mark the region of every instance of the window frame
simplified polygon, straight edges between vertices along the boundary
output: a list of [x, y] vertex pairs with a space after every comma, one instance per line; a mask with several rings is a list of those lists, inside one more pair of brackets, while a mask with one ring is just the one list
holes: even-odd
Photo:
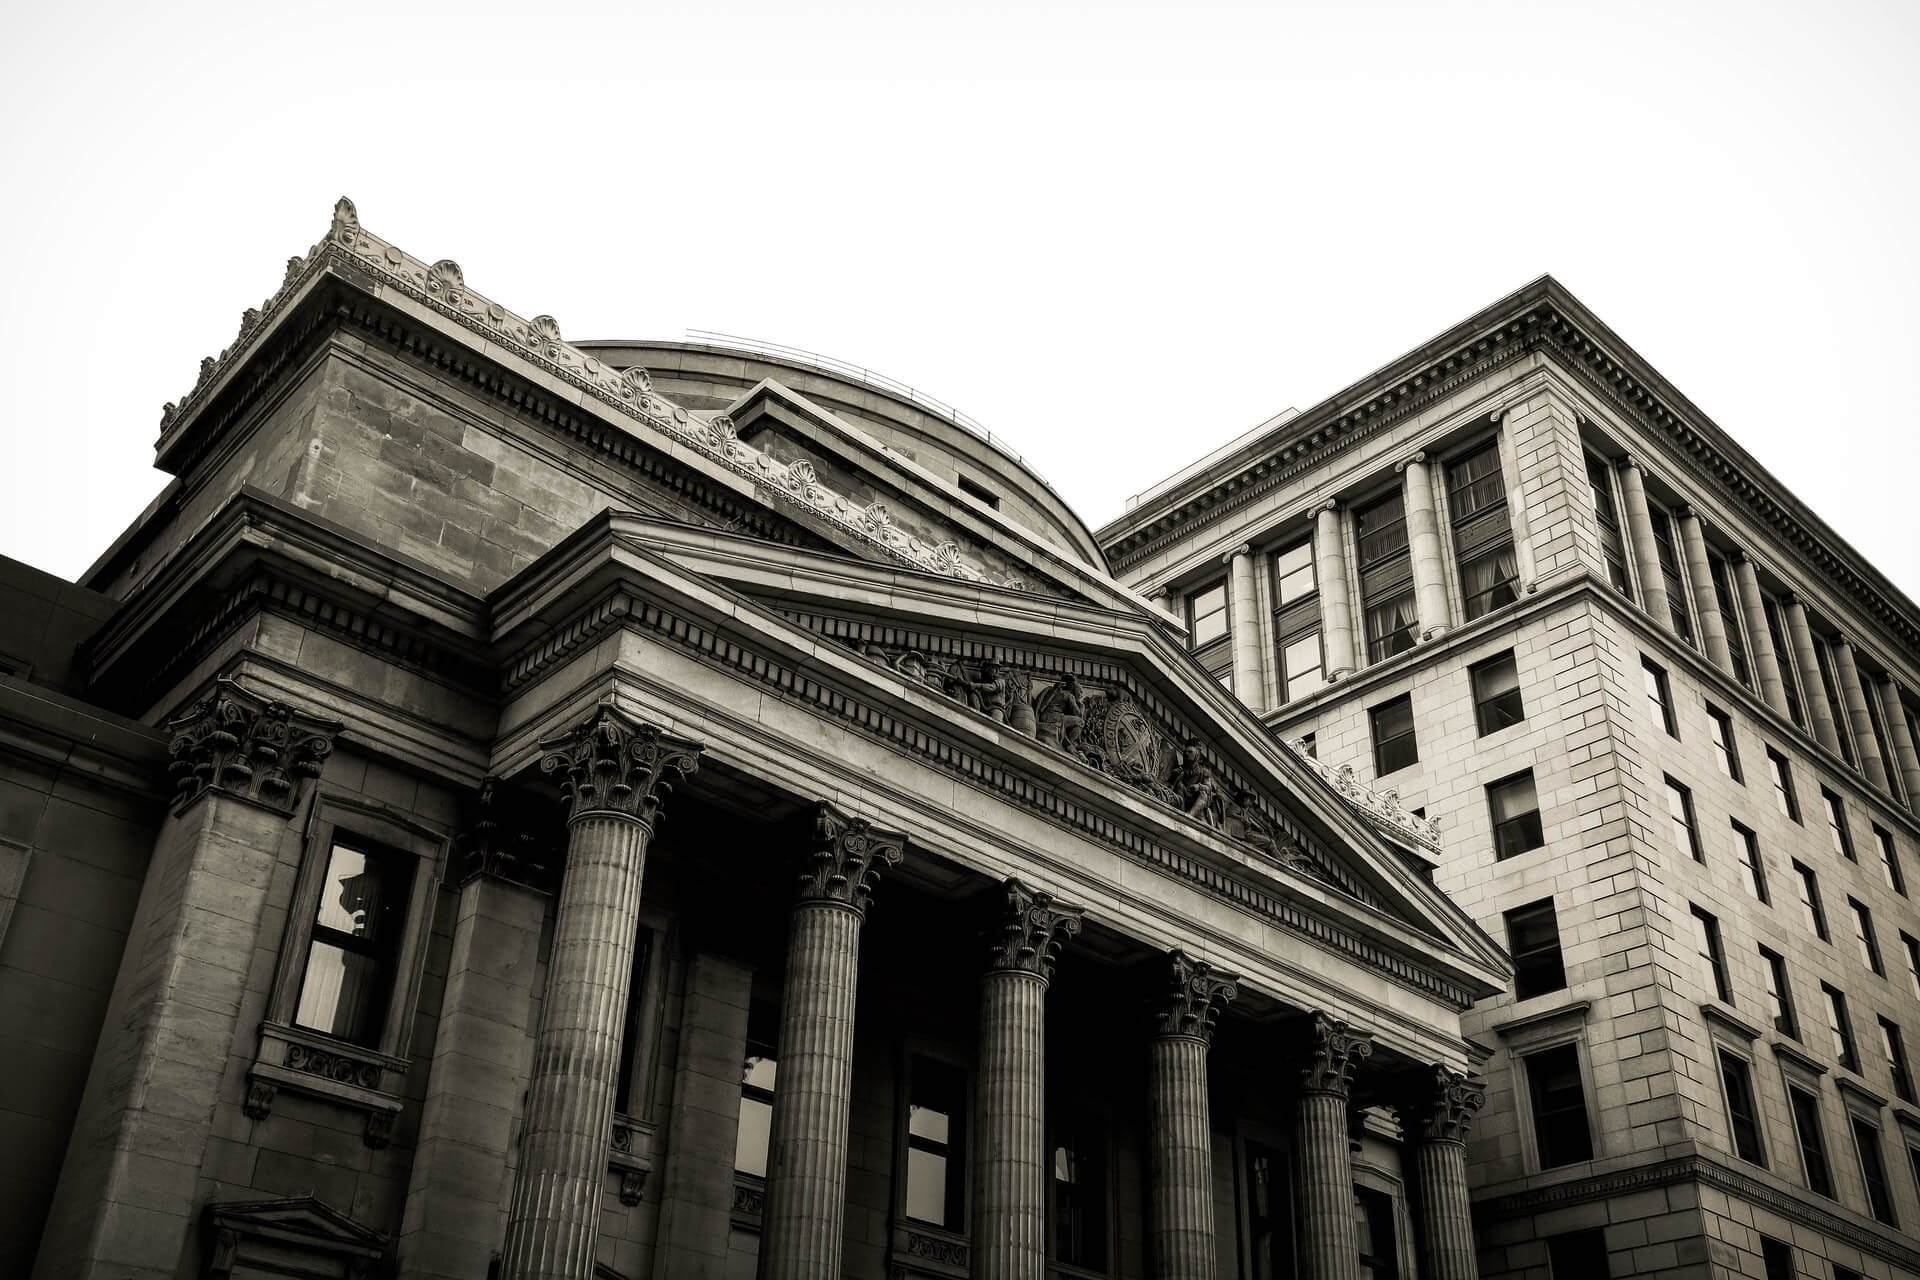
[[[1816, 1082], [1797, 1079], [1783, 1069], [1790, 1125], [1795, 1139], [1796, 1156], [1800, 1165], [1802, 1183], [1809, 1191], [1828, 1199], [1838, 1200], [1830, 1153], [1826, 1150], [1820, 1091]], [[1804, 1112], [1795, 1105], [1796, 1095], [1808, 1103]]]
[[[1674, 827], [1676, 834], [1684, 830], [1686, 845], [1678, 851], [1690, 854], [1693, 862], [1705, 864], [1704, 852], [1698, 829], [1697, 817], [1691, 789], [1670, 775], [1662, 775], [1668, 800], [1667, 810], [1669, 821]], [[1678, 796], [1682, 811], [1677, 814], [1673, 812], [1673, 799]]]
[[1730, 818], [1730, 828], [1734, 835], [1737, 862], [1747, 883], [1746, 887], [1755, 900], [1763, 905], [1771, 905], [1770, 889], [1763, 857], [1760, 849], [1757, 834], [1737, 819]]
[[[1602, 1154], [1601, 1132], [1596, 1120], [1584, 1036], [1570, 1034], [1515, 1050], [1523, 1076], [1528, 1141], [1526, 1152], [1531, 1172], [1543, 1172], [1597, 1160]], [[1583, 1117], [1587, 1135], [1587, 1155], [1548, 1164], [1543, 1146], [1539, 1117], [1538, 1096], [1543, 1090], [1536, 1082], [1534, 1062], [1543, 1055], [1564, 1051], [1571, 1053], [1576, 1078], [1580, 1087]]]
[[1613, 462], [1590, 450], [1585, 450], [1590, 493], [1594, 498], [1603, 562], [1607, 572], [1609, 585], [1629, 600], [1635, 600], [1631, 563], [1625, 526], [1620, 517], [1617, 473]]
[[1915, 998], [1920, 1000], [1920, 940], [1900, 929], [1901, 944], [1907, 958], [1909, 974], [1909, 983]]
[[1848, 903], [1854, 919], [1857, 943], [1860, 949], [1861, 957], [1875, 975], [1884, 978], [1886, 974], [1869, 906], [1849, 894]]
[[1643, 689], [1647, 702], [1658, 714], [1658, 720], [1668, 736], [1676, 740], [1680, 739], [1676, 710], [1673, 703], [1670, 681], [1666, 668], [1643, 656]]
[[[1383, 778], [1419, 763], [1417, 728], [1410, 691], [1369, 707], [1368, 712], [1369, 731], [1372, 744], [1376, 778]], [[1387, 736], [1382, 735], [1382, 720], [1384, 715], [1395, 714], [1404, 709], [1406, 721], [1404, 730]], [[1410, 755], [1404, 761], [1389, 755], [1389, 748], [1398, 749], [1404, 742]]]
[[[1050, 1266], [1082, 1268], [1094, 1273], [1104, 1273], [1116, 1266], [1115, 1230], [1117, 1223], [1116, 1172], [1114, 1130], [1110, 1109], [1102, 1104], [1074, 1100], [1065, 1102], [1050, 1098], [1046, 1116], [1047, 1200], [1045, 1216], [1046, 1254]], [[1101, 1135], [1103, 1169], [1098, 1197], [1100, 1204], [1100, 1261], [1087, 1261], [1060, 1257], [1060, 1222], [1057, 1211], [1058, 1197], [1053, 1155], [1061, 1146], [1056, 1117], [1075, 1110], [1086, 1123], [1086, 1131]]]
[[1897, 846], [1892, 834], [1875, 822], [1869, 822], [1875, 842], [1880, 851], [1883, 880], [1891, 890], [1901, 897], [1907, 896], [1904, 872], [1899, 862]]
[[1649, 522], [1653, 538], [1656, 562], [1668, 599], [1670, 620], [1676, 636], [1691, 647], [1698, 648], [1698, 636], [1680, 542], [1678, 519], [1668, 507], [1648, 496]]
[[1802, 913], [1805, 921], [1813, 927], [1814, 935], [1820, 940], [1831, 945], [1831, 937], [1818, 885], [1817, 875], [1813, 869], [1796, 858], [1790, 862], [1800, 880]]
[[1823, 980], [1820, 984], [1826, 1009], [1830, 1044], [1838, 1065], [1857, 1074], [1860, 1067], [1856, 1037], [1851, 1024], [1850, 1012], [1844, 991]]
[[1696, 904], [1689, 903], [1689, 910], [1699, 930], [1699, 957], [1706, 961], [1716, 999], [1730, 1006], [1736, 1005], [1727, 968], [1718, 917]]
[[1790, 974], [1785, 957], [1762, 944], [1757, 944], [1763, 967], [1763, 987], [1768, 1000], [1768, 1017], [1775, 1031], [1800, 1044], [1796, 1002], [1793, 995]]
[[1789, 720], [1800, 729], [1807, 730], [1810, 726], [1805, 691], [1785, 620], [1784, 607], [1774, 594], [1762, 591], [1762, 609], [1781, 674]]
[[[1890, 1227], [1899, 1228], [1899, 1219], [1884, 1150], [1882, 1128], [1877, 1115], [1867, 1115], [1862, 1108], [1846, 1105], [1845, 1109], [1863, 1190], [1866, 1194], [1869, 1214], [1877, 1221]], [[1871, 1141], [1862, 1141], [1862, 1129], [1871, 1133]], [[1875, 1195], [1876, 1184], [1880, 1194]]]
[[1722, 621], [1734, 676], [1742, 686], [1757, 692], [1757, 681], [1734, 582], [1734, 571], [1730, 557], [1713, 544], [1708, 542], [1706, 553], [1709, 575], [1708, 589], [1712, 594]]
[[[905, 1230], [943, 1233], [963, 1241], [969, 1237], [971, 1202], [970, 1162], [974, 1149], [975, 1073], [958, 1055], [924, 1042], [910, 1041], [901, 1047], [900, 1087], [897, 1104], [895, 1156], [896, 1174], [894, 1189], [889, 1198], [891, 1219]], [[952, 1072], [958, 1081], [957, 1096], [961, 1120], [957, 1145], [951, 1135], [945, 1145], [946, 1173], [945, 1210], [955, 1223], [935, 1223], [910, 1215], [909, 1208], [911, 1151], [916, 1140], [911, 1131], [915, 1079], [922, 1061]]]
[[[1711, 1041], [1715, 1052], [1724, 1113], [1727, 1119], [1731, 1151], [1736, 1158], [1764, 1169], [1771, 1167], [1764, 1117], [1758, 1094], [1755, 1063], [1750, 1055], [1741, 1052], [1715, 1036]], [[1734, 1104], [1734, 1090], [1730, 1084], [1728, 1070], [1729, 1064], [1738, 1068], [1745, 1093], [1747, 1106], [1746, 1123], [1757, 1151], [1755, 1155], [1750, 1155], [1742, 1149], [1740, 1117]]]
[[[1539, 806], [1538, 783], [1533, 770], [1529, 767], [1488, 783], [1484, 787], [1487, 802], [1496, 861], [1500, 863], [1547, 846], [1543, 817]], [[1496, 791], [1515, 783], [1525, 778], [1533, 792], [1533, 807], [1526, 812], [1505, 820], [1500, 820], [1494, 801]], [[1529, 815], [1533, 818], [1532, 831], [1537, 838], [1535, 843], [1507, 852], [1502, 834], [1505, 829], [1524, 822]]]
[[1897, 1097], [1902, 1101], [1911, 1105], [1917, 1101], [1910, 1063], [1906, 1053], [1903, 1032], [1898, 1024], [1881, 1013], [1875, 1017], [1881, 1033], [1883, 1053], [1887, 1063], [1890, 1082]]
[[[1484, 737], [1524, 723], [1526, 719], [1524, 696], [1520, 679], [1515, 650], [1509, 649], [1472, 664], [1468, 669], [1469, 685], [1474, 704], [1477, 736]], [[1511, 668], [1513, 681], [1511, 689], [1502, 690], [1489, 696], [1482, 696], [1482, 676], [1503, 666]], [[1510, 695], [1518, 710], [1517, 716], [1503, 723], [1489, 725], [1489, 709], [1496, 707]]]
[[1704, 704], [1712, 727], [1710, 734], [1721, 772], [1737, 784], [1744, 785], [1744, 773], [1741, 765], [1732, 716], [1709, 700]]
[[1775, 808], [1795, 824], [1804, 825], [1794, 783], [1790, 758], [1784, 753], [1769, 745], [1765, 749], [1769, 765], [1769, 779], [1775, 799]]
[[1850, 863], [1857, 863], [1857, 858], [1852, 840], [1844, 802], [1840, 796], [1823, 784], [1820, 788], [1823, 809], [1827, 822], [1830, 848], [1838, 856]]
[[[1515, 968], [1514, 999], [1520, 1001], [1567, 989], [1569, 985], [1565, 971], [1564, 952], [1558, 927], [1555, 899], [1550, 896], [1506, 910], [1502, 913], [1509, 953]], [[1516, 917], [1522, 925], [1531, 922], [1528, 917], [1537, 917], [1543, 914], [1551, 926], [1551, 942], [1522, 950], [1515, 936]], [[1551, 952], [1552, 970], [1559, 975], [1555, 983], [1522, 990], [1521, 976], [1525, 965]]]

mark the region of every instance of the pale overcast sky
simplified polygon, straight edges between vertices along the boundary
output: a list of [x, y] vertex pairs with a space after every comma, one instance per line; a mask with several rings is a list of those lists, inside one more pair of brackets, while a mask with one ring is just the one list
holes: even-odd
[[343, 3], [325, 4], [12, 4], [0, 14], [0, 202], [1, 552], [71, 577], [80, 573], [165, 482], [150, 466], [159, 413], [326, 228], [334, 198], [350, 194], [368, 228], [425, 258], [454, 257], [472, 287], [525, 314], [554, 313], [567, 337], [678, 337], [695, 327], [765, 337], [863, 363], [957, 405], [1005, 436], [1096, 526], [1151, 482], [1285, 406], [1314, 403], [1544, 271], [1557, 276], [1910, 595], [1920, 595], [1915, 387], [1920, 387], [1919, 5], [1908, 3], [996, 4]]

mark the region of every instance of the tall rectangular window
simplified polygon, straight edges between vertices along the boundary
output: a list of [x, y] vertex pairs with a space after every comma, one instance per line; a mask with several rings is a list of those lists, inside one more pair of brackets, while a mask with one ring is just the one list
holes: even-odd
[[636, 930], [628, 990], [628, 1002], [621, 1037], [621, 1049], [616, 1078], [615, 1111], [630, 1116], [635, 1103], [636, 1061], [650, 1028], [642, 1021], [646, 1018], [648, 972], [652, 954], [652, 930], [639, 926]]
[[1879, 952], [1869, 909], [1859, 900], [1849, 897], [1849, 905], [1853, 917], [1857, 945], [1863, 962], [1877, 975], [1884, 976], [1884, 969]]
[[1538, 1158], [1543, 1170], [1592, 1159], [1593, 1148], [1576, 1045], [1566, 1044], [1523, 1056], [1528, 1085]]
[[1597, 1228], [1590, 1228], [1550, 1236], [1547, 1240], [1550, 1280], [1609, 1280], [1611, 1275], [1609, 1257], [1604, 1230]]
[[1795, 859], [1792, 865], [1798, 879], [1803, 918], [1810, 931], [1823, 941], [1828, 941], [1829, 937], [1815, 874], [1812, 869]]
[[1788, 639], [1781, 606], [1772, 595], [1763, 596], [1762, 603], [1770, 638], [1781, 673], [1784, 696], [1790, 719], [1803, 730], [1808, 724], [1794, 650]]
[[1832, 1198], [1834, 1193], [1831, 1176], [1824, 1148], [1824, 1139], [1818, 1099], [1814, 1094], [1796, 1084], [1788, 1083], [1787, 1093], [1804, 1176], [1809, 1189], [1820, 1195]]
[[1798, 1040], [1797, 1021], [1784, 957], [1761, 945], [1758, 949], [1762, 958], [1770, 1018], [1775, 1029], [1790, 1039]]
[[1360, 1274], [1367, 1280], [1398, 1280], [1399, 1273], [1395, 1227], [1394, 1203], [1391, 1197], [1375, 1189], [1357, 1186], [1354, 1190], [1355, 1206], [1355, 1232]]
[[734, 1171], [760, 1177], [766, 1177], [774, 1099], [777, 1080], [777, 1063], [773, 1046], [749, 1041], [742, 1071]]
[[1811, 635], [1816, 662], [1825, 692], [1825, 699], [1842, 757], [1850, 765], [1857, 767], [1858, 760], [1852, 739], [1851, 728], [1842, 704], [1835, 662], [1829, 641], [1817, 631]]
[[1882, 1016], [1877, 1019], [1881, 1036], [1883, 1052], [1892, 1085], [1897, 1096], [1903, 1101], [1910, 1103], [1916, 1102], [1914, 1087], [1905, 1052], [1902, 1034], [1897, 1024]]
[[1470, 621], [1518, 599], [1518, 573], [1497, 441], [1492, 441], [1448, 466], [1449, 509], [1464, 599], [1466, 620]]
[[1054, 1132], [1051, 1159], [1053, 1260], [1104, 1272], [1109, 1262], [1109, 1123], [1102, 1117], [1076, 1104], [1055, 1105], [1050, 1120]]
[[1541, 847], [1545, 843], [1532, 770], [1521, 773], [1488, 786], [1489, 803], [1493, 824], [1497, 861]]
[[1285, 704], [1313, 694], [1325, 685], [1320, 603], [1312, 541], [1308, 539], [1282, 549], [1273, 558], [1275, 608], [1274, 631], [1278, 653], [1281, 700]]
[[1567, 987], [1553, 899], [1548, 898], [1504, 912], [1509, 949], [1515, 968], [1514, 997], [1521, 1000]]
[[1683, 640], [1691, 644], [1695, 641], [1692, 613], [1678, 551], [1677, 539], [1672, 519], [1668, 512], [1656, 504], [1649, 503], [1649, 512], [1658, 563], [1668, 598], [1670, 617], [1674, 631]]
[[1858, 1071], [1859, 1061], [1844, 994], [1829, 984], [1821, 983], [1828, 1020], [1832, 1049], [1839, 1064], [1849, 1070]]
[[1417, 638], [1418, 620], [1405, 523], [1404, 492], [1397, 491], [1355, 512], [1355, 526], [1369, 662], [1378, 662], [1412, 648]]
[[1894, 840], [1890, 833], [1875, 824], [1872, 828], [1876, 846], [1879, 853], [1883, 878], [1890, 889], [1902, 896], [1906, 895], [1903, 872], [1899, 860]]
[[1523, 721], [1525, 714], [1514, 653], [1509, 651], [1475, 665], [1470, 672], [1479, 735], [1484, 736]]
[[1704, 862], [1701, 845], [1699, 840], [1690, 789], [1668, 776], [1665, 787], [1670, 824], [1677, 849], [1695, 861]]
[[1643, 658], [1643, 683], [1647, 700], [1654, 722], [1662, 727], [1668, 736], [1678, 738], [1679, 734], [1666, 670], [1649, 660]]
[[1696, 948], [1708, 981], [1719, 1000], [1729, 1004], [1734, 1002], [1728, 979], [1717, 917], [1697, 906], [1689, 906], [1694, 923]]
[[1900, 936], [1903, 950], [1905, 952], [1910, 988], [1915, 998], [1920, 999], [1920, 940], [1902, 931]]
[[1614, 488], [1614, 479], [1611, 464], [1592, 454], [1586, 456], [1587, 473], [1595, 506], [1602, 553], [1609, 582], [1617, 590], [1631, 598], [1633, 593], [1627, 567], [1627, 558]]
[[1822, 787], [1821, 793], [1831, 849], [1838, 856], [1848, 861], [1856, 861], [1843, 803], [1839, 797], [1829, 789]]
[[1850, 1115], [1850, 1123], [1872, 1214], [1880, 1222], [1892, 1226], [1897, 1222], [1882, 1153], [1879, 1127], [1857, 1113]]
[[1743, 782], [1743, 778], [1732, 720], [1728, 713], [1708, 702], [1706, 709], [1712, 728], [1712, 736], [1716, 763], [1725, 776], [1738, 783]]
[[1402, 695], [1369, 710], [1377, 777], [1383, 777], [1418, 762], [1418, 751], [1410, 695]]
[[406, 921], [412, 859], [382, 850], [337, 842], [332, 845], [312, 924], [307, 958], [294, 1020], [297, 1025], [364, 1047], [378, 1047], [396, 980], [397, 955]]
[[1232, 651], [1228, 583], [1223, 579], [1188, 595], [1187, 606], [1191, 650], [1204, 668], [1227, 688], [1232, 689]]
[[1761, 1241], [1765, 1280], [1798, 1280], [1797, 1270], [1791, 1245], [1778, 1239], [1762, 1236]]
[[1801, 821], [1789, 763], [1783, 755], [1772, 748], [1766, 748], [1769, 776], [1773, 791], [1775, 806], [1784, 816], [1797, 823]]
[[916, 1056], [910, 1063], [904, 1215], [910, 1219], [955, 1230], [964, 1230], [964, 1189], [968, 1170], [964, 1156], [965, 1109], [965, 1083], [960, 1071], [939, 1060]]
[[1714, 604], [1722, 619], [1731, 664], [1736, 678], [1750, 689], [1756, 687], [1749, 659], [1740, 610], [1732, 581], [1732, 573], [1726, 559], [1716, 550], [1708, 548], [1708, 560]]
[[1754, 832], [1736, 820], [1731, 820], [1736, 854], [1747, 890], [1757, 900], [1764, 904], [1770, 901], [1764, 865]]
[[1749, 1066], [1745, 1060], [1722, 1048], [1718, 1054], [1735, 1154], [1743, 1160], [1765, 1168], [1767, 1162]]

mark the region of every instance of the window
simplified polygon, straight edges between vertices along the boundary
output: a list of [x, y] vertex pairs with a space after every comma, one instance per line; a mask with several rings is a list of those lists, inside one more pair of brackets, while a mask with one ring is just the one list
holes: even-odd
[[1916, 998], [1920, 998], [1920, 941], [1903, 931], [1901, 935], [1902, 946], [1907, 958], [1910, 986]]
[[1763, 596], [1762, 604], [1770, 637], [1781, 673], [1784, 697], [1787, 704], [1790, 719], [1802, 729], [1808, 725], [1794, 651], [1788, 640], [1781, 607], [1775, 597]]
[[1484, 736], [1523, 721], [1525, 716], [1514, 653], [1508, 652], [1474, 665], [1470, 672], [1479, 735]]
[[1316, 624], [1314, 630], [1282, 643], [1280, 653], [1280, 676], [1283, 702], [1290, 702], [1309, 696], [1325, 686], [1324, 659], [1321, 634]]
[[1273, 558], [1275, 578], [1275, 598], [1283, 605], [1294, 603], [1316, 594], [1317, 588], [1312, 541], [1306, 540], [1280, 551]]
[[1707, 554], [1714, 604], [1722, 618], [1731, 665], [1736, 678], [1750, 690], [1756, 686], [1747, 650], [1741, 616], [1732, 582], [1732, 574], [1726, 559], [1717, 550], [1709, 548]]
[[1666, 777], [1665, 785], [1670, 823], [1678, 850], [1698, 862], [1705, 862], [1696, 827], [1690, 790], [1670, 777]]
[[1902, 1034], [1898, 1026], [1883, 1016], [1878, 1018], [1884, 1056], [1888, 1069], [1890, 1081], [1897, 1096], [1903, 1101], [1910, 1103], [1917, 1101], [1905, 1053]]
[[1608, 1280], [1611, 1275], [1604, 1231], [1597, 1227], [1552, 1236], [1547, 1239], [1551, 1280]]
[[1679, 735], [1671, 698], [1667, 674], [1664, 669], [1649, 660], [1643, 659], [1643, 681], [1648, 702], [1655, 722], [1663, 727], [1667, 735], [1678, 739]]
[[1770, 901], [1763, 861], [1758, 848], [1756, 834], [1736, 820], [1731, 821], [1737, 858], [1747, 890], [1756, 899], [1764, 904]]
[[1871, 1212], [1876, 1219], [1889, 1226], [1897, 1224], [1881, 1148], [1880, 1132], [1878, 1126], [1855, 1112], [1849, 1118]]
[[1403, 492], [1397, 491], [1356, 512], [1355, 520], [1368, 657], [1372, 663], [1411, 649], [1417, 640], [1418, 618], [1407, 543]]
[[963, 1150], [965, 1084], [961, 1073], [949, 1064], [917, 1056], [910, 1062], [910, 1085], [907, 1130], [907, 1158], [904, 1213], [910, 1219], [958, 1231], [964, 1229], [964, 1189], [967, 1173]]
[[1850, 862], [1856, 860], [1845, 815], [1843, 802], [1831, 791], [1823, 787], [1821, 793], [1829, 834], [1830, 846], [1835, 854]]
[[1695, 639], [1689, 598], [1679, 559], [1673, 521], [1668, 512], [1656, 504], [1649, 503], [1649, 513], [1657, 557], [1669, 604], [1670, 619], [1674, 632], [1683, 640], [1691, 644]]
[[1718, 999], [1729, 1004], [1734, 1003], [1728, 980], [1717, 917], [1697, 906], [1691, 906], [1690, 910], [1695, 923], [1696, 949], [1705, 966], [1709, 982]]
[[1761, 1243], [1765, 1280], [1798, 1280], [1797, 1271], [1791, 1245], [1783, 1241], [1762, 1235]]
[[1548, 898], [1505, 912], [1505, 920], [1509, 951], [1515, 966], [1514, 994], [1516, 999], [1524, 1000], [1536, 995], [1565, 988], [1566, 982], [1553, 900]]
[[1312, 542], [1307, 540], [1285, 548], [1273, 557], [1275, 598], [1274, 631], [1279, 658], [1279, 685], [1283, 704], [1308, 696], [1325, 686], [1324, 659], [1321, 636], [1321, 618]]
[[651, 1011], [656, 1007], [650, 982], [656, 933], [645, 925], [636, 929], [629, 983], [627, 1008], [622, 1031], [620, 1057], [616, 1079], [615, 1112], [630, 1116], [636, 1113], [646, 1097], [646, 1063], [636, 1063], [651, 1036], [647, 1033], [652, 1025]]
[[1716, 762], [1723, 774], [1735, 782], [1744, 782], [1731, 717], [1724, 711], [1708, 702], [1706, 708], [1712, 727], [1712, 734]]
[[739, 1114], [734, 1163], [734, 1171], [760, 1177], [766, 1176], [777, 1069], [774, 1051], [771, 1046], [750, 1041], [742, 1069]]
[[1783, 957], [1764, 946], [1760, 946], [1769, 1012], [1773, 1026], [1777, 1031], [1791, 1039], [1798, 1041], [1797, 1021], [1792, 998], [1790, 982]]
[[1782, 814], [1797, 823], [1801, 821], [1789, 763], [1783, 755], [1769, 747], [1766, 751], [1776, 807]]
[[1052, 1121], [1054, 1137], [1051, 1157], [1053, 1260], [1099, 1270], [1107, 1269], [1109, 1249], [1109, 1183], [1108, 1124], [1104, 1118], [1078, 1105], [1055, 1106]]
[[1847, 764], [1857, 767], [1857, 758], [1852, 738], [1850, 724], [1842, 705], [1835, 664], [1830, 643], [1823, 635], [1814, 630], [1811, 635], [1816, 662], [1824, 689], [1827, 708], [1833, 724], [1841, 755]]
[[1815, 872], [1795, 859], [1792, 864], [1800, 883], [1800, 896], [1804, 919], [1810, 931], [1823, 941], [1830, 940], [1820, 899]]
[[294, 1021], [297, 1025], [365, 1047], [379, 1047], [395, 985], [399, 943], [406, 922], [412, 859], [397, 853], [352, 845], [336, 839], [331, 847], [309, 937], [307, 956]]
[[956, 474], [957, 487], [965, 494], [991, 509], [999, 510], [1000, 498], [987, 487], [963, 474]]
[[1538, 1159], [1543, 1170], [1592, 1159], [1593, 1148], [1576, 1045], [1566, 1044], [1523, 1056], [1523, 1062], [1527, 1078]]
[[1880, 758], [1884, 765], [1885, 789], [1894, 799], [1905, 801], [1904, 787], [1875, 687], [1878, 681], [1867, 672], [1861, 670], [1858, 675], [1863, 686], [1864, 700], [1871, 732]]
[[1396, 1280], [1399, 1274], [1395, 1230], [1394, 1201], [1387, 1194], [1371, 1188], [1355, 1186], [1354, 1190], [1355, 1202], [1355, 1230], [1360, 1274], [1368, 1280]]
[[1488, 791], [1493, 822], [1497, 859], [1501, 860], [1541, 847], [1544, 839], [1533, 774], [1530, 770], [1490, 785]]
[[1749, 1066], [1747, 1062], [1722, 1047], [1718, 1053], [1721, 1074], [1735, 1154], [1741, 1159], [1763, 1167], [1767, 1164]]
[[1830, 1035], [1837, 1063], [1849, 1070], [1858, 1072], [1859, 1063], [1844, 994], [1830, 985], [1821, 983], [1827, 1009]]
[[1188, 603], [1190, 633], [1193, 646], [1197, 648], [1228, 633], [1229, 623], [1227, 585], [1221, 580], [1189, 596]]
[[1794, 1083], [1788, 1083], [1787, 1093], [1806, 1186], [1817, 1194], [1831, 1198], [1834, 1194], [1830, 1172], [1824, 1149], [1824, 1140], [1817, 1096]]
[[1281, 1280], [1294, 1274], [1294, 1255], [1291, 1217], [1292, 1185], [1287, 1154], [1249, 1140], [1244, 1164], [1248, 1238], [1252, 1280]]
[[1614, 493], [1614, 483], [1611, 464], [1589, 453], [1586, 459], [1589, 482], [1595, 505], [1602, 552], [1609, 582], [1617, 590], [1631, 598], [1633, 593], [1627, 567], [1624, 541]]
[[1857, 945], [1863, 961], [1876, 975], [1885, 976], [1885, 972], [1877, 944], [1869, 908], [1857, 900], [1850, 897], [1848, 902], [1854, 918]]
[[1517, 599], [1518, 574], [1497, 442], [1493, 440], [1448, 466], [1449, 509], [1464, 598], [1466, 620], [1470, 621]]
[[1876, 824], [1872, 828], [1875, 840], [1880, 856], [1883, 877], [1889, 888], [1901, 896], [1905, 896], [1904, 876], [1899, 863], [1895, 842], [1889, 833]]
[[1369, 710], [1377, 776], [1385, 776], [1418, 762], [1418, 753], [1410, 695], [1403, 695]]

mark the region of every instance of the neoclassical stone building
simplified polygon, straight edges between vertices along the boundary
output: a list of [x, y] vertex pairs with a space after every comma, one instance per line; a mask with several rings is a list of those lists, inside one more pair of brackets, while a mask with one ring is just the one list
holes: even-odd
[[[1140, 593], [1185, 586], [1217, 553], [1142, 558], [1124, 536], [1099, 540], [1020, 462], [912, 394], [791, 358], [701, 345], [568, 342], [551, 316], [526, 319], [470, 289], [454, 262], [422, 260], [370, 233], [343, 200], [326, 234], [162, 418], [156, 461], [171, 483], [76, 585], [0, 566], [0, 1179], [0, 1273], [50, 1277], [1099, 1277], [1474, 1277], [1467, 1143], [1477, 1109], [1512, 1090], [1501, 1020], [1514, 969], [1486, 930], [1489, 884], [1454, 874], [1487, 833], [1449, 810], [1443, 828], [1285, 743], [1264, 703], [1223, 689], [1194, 630]], [[1592, 521], [1543, 507], [1524, 547], [1528, 619], [1545, 607], [1631, 614], [1587, 582], [1602, 546]], [[1638, 704], [1568, 682], [1566, 692], [1623, 721]], [[1907, 654], [1864, 637], [1852, 665]], [[1711, 677], [1707, 657], [1669, 661], [1677, 679]], [[1856, 589], [1824, 575], [1809, 595]]]
[[[1282, 740], [1297, 743], [1344, 785], [1391, 791], [1441, 828], [1436, 882], [1513, 956], [1514, 982], [1467, 1012], [1466, 1033], [1486, 1050], [1487, 1101], [1467, 1145], [1482, 1277], [1701, 1275], [1848, 1280], [1920, 1276], [1920, 1108], [1909, 1055], [1920, 1032], [1920, 820], [1920, 610], [1554, 280], [1541, 279], [1305, 413], [1283, 415], [1139, 497], [1099, 535], [1112, 573], [1171, 612], [1197, 658]], [[1845, 423], [1820, 423], [1825, 447], [1847, 447]]]

